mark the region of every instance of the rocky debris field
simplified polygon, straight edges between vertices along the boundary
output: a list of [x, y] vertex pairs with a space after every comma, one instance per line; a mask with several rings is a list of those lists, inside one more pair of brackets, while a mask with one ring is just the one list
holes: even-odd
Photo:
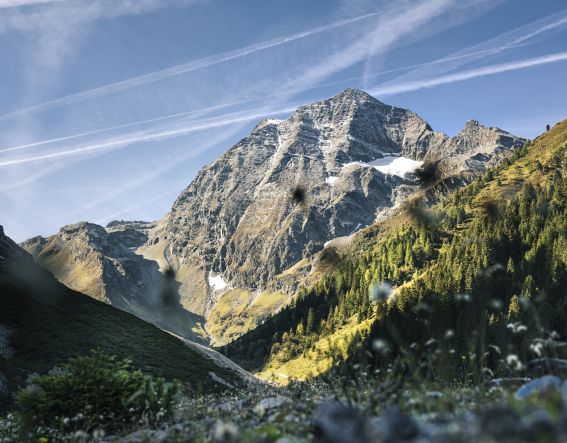
[[282, 389], [256, 387], [255, 390], [234, 392], [229, 395], [204, 397], [194, 400], [185, 400], [180, 403], [176, 423], [159, 430], [140, 430], [117, 441], [130, 443], [139, 442], [201, 441], [206, 442], [275, 442], [279, 443], [308, 442], [334, 443], [397, 442], [441, 443], [458, 442], [559, 442], [567, 440], [567, 380], [548, 375], [523, 383], [521, 379], [499, 379], [482, 388], [468, 388], [440, 389], [433, 385], [419, 388], [395, 389], [370, 383], [364, 388], [357, 386], [340, 387], [340, 394], [330, 387], [340, 383], [304, 383]]
[[[80, 431], [68, 435], [58, 432], [51, 433], [54, 441], [145, 443], [161, 442], [270, 443], [316, 442], [321, 443], [411, 442], [427, 443], [472, 442], [567, 442], [567, 381], [552, 375], [546, 375], [528, 381], [520, 378], [494, 380], [482, 387], [467, 387], [441, 388], [433, 384], [411, 387], [389, 385], [372, 380], [309, 382], [278, 388], [255, 385], [245, 390], [241, 388], [227, 393], [190, 398], [183, 395], [179, 398], [175, 419], [160, 429], [141, 429], [124, 436], [111, 436], [96, 432], [90, 435]], [[0, 421], [0, 443], [16, 442], [12, 415]]]

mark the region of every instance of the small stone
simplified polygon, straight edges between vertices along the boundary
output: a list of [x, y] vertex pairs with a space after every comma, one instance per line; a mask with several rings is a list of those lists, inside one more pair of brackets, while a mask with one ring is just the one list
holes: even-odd
[[545, 411], [540, 409], [524, 418], [524, 425], [527, 439], [535, 441], [554, 441], [559, 432], [558, 426], [552, 421], [550, 415]]
[[378, 433], [381, 437], [381, 441], [388, 442], [394, 442], [414, 440], [421, 432], [417, 423], [411, 415], [402, 412], [396, 408], [388, 408], [377, 420], [373, 421], [376, 426]]
[[551, 389], [558, 389], [561, 385], [561, 380], [556, 376], [550, 375], [546, 375], [535, 379], [525, 384], [518, 389], [514, 394], [515, 398], [520, 399], [524, 399], [532, 395], [537, 393], [541, 393], [547, 391]]
[[275, 409], [280, 407], [284, 404], [290, 401], [287, 397], [281, 396], [274, 397], [269, 397], [264, 399], [257, 403], [253, 410], [255, 413], [261, 417], [264, 416], [267, 411], [271, 409]]
[[499, 406], [486, 409], [481, 418], [480, 428], [482, 432], [497, 440], [512, 441], [520, 440], [523, 433], [523, 427], [520, 418], [516, 412], [509, 408], [504, 406]]
[[322, 404], [317, 408], [313, 422], [313, 427], [314, 441], [318, 443], [365, 443], [373, 440], [371, 427], [369, 421], [357, 410], [335, 401]]

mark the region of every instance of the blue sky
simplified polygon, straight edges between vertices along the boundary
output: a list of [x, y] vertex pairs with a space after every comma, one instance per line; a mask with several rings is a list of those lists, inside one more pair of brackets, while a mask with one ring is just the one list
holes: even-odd
[[436, 129], [454, 136], [470, 117], [530, 139], [567, 116], [567, 5], [564, 0], [410, 0], [396, 2], [376, 0], [261, 0], [0, 0], [0, 223], [17, 242], [32, 236], [55, 233], [62, 225], [84, 220], [104, 224], [114, 219], [154, 220], [162, 217], [199, 170], [248, 133], [262, 117], [286, 117], [297, 105], [332, 96], [347, 87], [362, 88], [386, 103], [415, 110]]

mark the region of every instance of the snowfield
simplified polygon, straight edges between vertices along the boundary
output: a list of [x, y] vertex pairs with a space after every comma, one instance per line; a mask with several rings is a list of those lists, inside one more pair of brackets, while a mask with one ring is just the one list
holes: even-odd
[[209, 274], [208, 281], [210, 287], [215, 291], [219, 291], [227, 287], [228, 285], [221, 275], [214, 276], [211, 274]]
[[405, 157], [390, 155], [373, 161], [368, 163], [358, 162], [354, 162], [348, 163], [343, 166], [345, 168], [354, 165], [359, 165], [373, 167], [384, 174], [394, 175], [405, 178], [410, 174], [413, 173], [422, 166], [423, 162], [410, 159]]

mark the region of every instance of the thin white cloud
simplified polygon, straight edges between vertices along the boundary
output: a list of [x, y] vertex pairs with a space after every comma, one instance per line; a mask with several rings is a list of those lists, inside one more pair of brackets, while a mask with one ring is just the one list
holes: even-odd
[[543, 65], [567, 60], [567, 51], [507, 63], [492, 65], [480, 68], [463, 71], [432, 78], [391, 85], [378, 86], [372, 89], [369, 93], [376, 96], [386, 96], [435, 87], [446, 84], [468, 80], [476, 78]]
[[283, 45], [337, 28], [356, 23], [378, 15], [377, 11], [352, 18], [337, 21], [305, 31], [285, 36], [226, 52], [202, 58], [189, 62], [128, 79], [77, 93], [72, 94], [14, 111], [0, 116], [1, 120], [31, 112], [41, 111], [55, 107], [65, 105], [119, 92], [160, 81], [172, 77], [177, 76], [223, 63], [250, 55], [257, 52]]

